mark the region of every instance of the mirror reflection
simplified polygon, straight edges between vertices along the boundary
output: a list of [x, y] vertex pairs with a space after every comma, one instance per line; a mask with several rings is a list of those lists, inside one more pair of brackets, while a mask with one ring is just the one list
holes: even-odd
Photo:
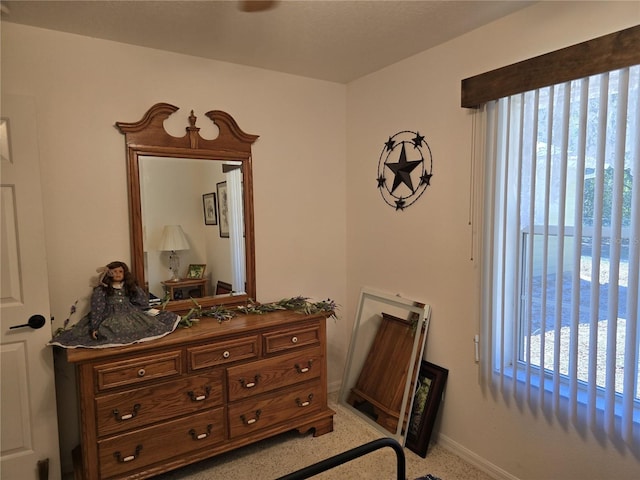
[[340, 403], [352, 411], [386, 435], [390, 434], [404, 446], [407, 434], [407, 420], [410, 416], [413, 403], [413, 392], [425, 346], [431, 308], [425, 304], [370, 289], [365, 287], [361, 293], [340, 393]]
[[150, 294], [161, 298], [169, 291], [171, 300], [203, 297], [220, 293], [219, 285], [224, 285], [235, 293], [244, 293], [246, 280], [245, 251], [243, 232], [244, 217], [242, 191], [242, 162], [147, 156], [140, 156], [139, 167], [145, 277]]

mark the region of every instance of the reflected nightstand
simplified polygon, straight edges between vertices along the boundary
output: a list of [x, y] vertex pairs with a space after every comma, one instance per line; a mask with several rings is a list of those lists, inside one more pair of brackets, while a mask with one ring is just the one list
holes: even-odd
[[[186, 299], [190, 297], [197, 298], [207, 296], [207, 278], [197, 279], [193, 279], [187, 278], [176, 281], [167, 280], [161, 282], [169, 296], [170, 300]], [[185, 295], [185, 290], [187, 291]]]

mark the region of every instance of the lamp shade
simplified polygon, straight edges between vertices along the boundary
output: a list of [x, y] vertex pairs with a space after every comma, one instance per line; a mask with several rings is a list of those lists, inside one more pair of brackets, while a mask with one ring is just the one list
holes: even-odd
[[180, 225], [165, 225], [163, 231], [160, 243], [159, 250], [164, 251], [169, 251], [186, 250], [190, 248], [188, 241], [184, 232]]

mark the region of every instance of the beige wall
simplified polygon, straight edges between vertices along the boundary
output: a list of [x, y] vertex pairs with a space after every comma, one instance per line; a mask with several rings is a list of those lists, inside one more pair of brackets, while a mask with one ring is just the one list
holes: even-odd
[[[34, 96], [38, 110], [37, 127], [41, 161], [52, 311], [58, 327], [74, 300], [89, 293], [88, 280], [96, 267], [113, 259], [129, 260], [129, 238], [123, 137], [113, 127], [114, 121], [136, 121], [155, 102], [168, 102], [182, 108], [172, 127], [182, 132], [188, 110], [193, 108], [202, 125], [204, 112], [215, 108], [231, 113], [245, 132], [261, 135], [254, 148], [258, 301], [269, 301], [298, 294], [336, 300], [342, 307], [338, 322], [329, 322], [330, 387], [338, 388], [358, 294], [364, 285], [430, 303], [433, 309], [426, 358], [451, 370], [442, 416], [440, 441], [504, 479], [630, 478], [638, 469], [637, 460], [575, 432], [481, 391], [471, 338], [478, 332], [477, 301], [477, 263], [470, 261], [472, 238], [468, 222], [469, 200], [471, 115], [460, 107], [460, 79], [639, 23], [639, 3], [599, 2], [545, 2], [344, 86], [246, 67], [11, 24], [2, 24], [2, 92]], [[400, 213], [384, 204], [375, 186], [377, 161], [385, 139], [401, 130], [418, 130], [427, 138], [435, 159], [432, 185], [415, 205]], [[63, 463], [75, 435], [64, 427]], [[72, 408], [60, 404], [61, 415]]]
[[[253, 150], [258, 301], [266, 302], [302, 294], [318, 300], [329, 298], [346, 305], [345, 183], [346, 145], [346, 86], [278, 73], [2, 22], [2, 92], [34, 96], [37, 109], [37, 138], [40, 153], [50, 293], [54, 329], [62, 324], [75, 300], [90, 293], [89, 280], [99, 266], [116, 259], [130, 261], [124, 137], [114, 126], [115, 121], [137, 122], [151, 105], [165, 101], [181, 108], [165, 124], [174, 135], [183, 135], [191, 108], [198, 117], [198, 126], [207, 126], [205, 112], [215, 109], [229, 112], [245, 132], [260, 135]], [[329, 322], [331, 365], [329, 382], [339, 383], [342, 373], [343, 352], [351, 330], [347, 321]], [[63, 465], [69, 468], [70, 450], [77, 443], [72, 391], [60, 405]], [[201, 134], [213, 138], [214, 126]]]
[[[352, 301], [363, 284], [430, 303], [433, 308], [425, 358], [450, 370], [438, 439], [473, 461], [482, 461], [498, 476], [526, 479], [640, 478], [640, 462], [627, 452], [621, 454], [610, 445], [600, 446], [592, 437], [582, 438], [572, 426], [562, 427], [557, 420], [533, 415], [527, 406], [514, 405], [481, 389], [474, 357], [473, 336], [479, 332], [477, 293], [479, 289], [477, 261], [471, 261], [473, 228], [469, 226], [472, 114], [459, 106], [461, 79], [640, 23], [640, 2], [544, 2], [358, 80], [348, 85], [347, 226], [347, 298]], [[378, 156], [386, 139], [400, 130], [418, 130], [430, 145], [434, 159], [433, 183], [418, 202], [403, 212], [396, 212], [382, 201], [374, 182]]]

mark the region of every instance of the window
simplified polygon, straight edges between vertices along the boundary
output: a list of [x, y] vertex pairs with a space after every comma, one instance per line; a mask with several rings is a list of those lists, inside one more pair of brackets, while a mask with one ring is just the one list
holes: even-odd
[[640, 445], [640, 336], [638, 313], [640, 249], [640, 66], [629, 67], [509, 96], [486, 104], [486, 128], [485, 219], [483, 249], [483, 311], [485, 334], [490, 340], [486, 376], [506, 393], [528, 401], [529, 405], [572, 419], [576, 424], [606, 431], [610, 438]]

